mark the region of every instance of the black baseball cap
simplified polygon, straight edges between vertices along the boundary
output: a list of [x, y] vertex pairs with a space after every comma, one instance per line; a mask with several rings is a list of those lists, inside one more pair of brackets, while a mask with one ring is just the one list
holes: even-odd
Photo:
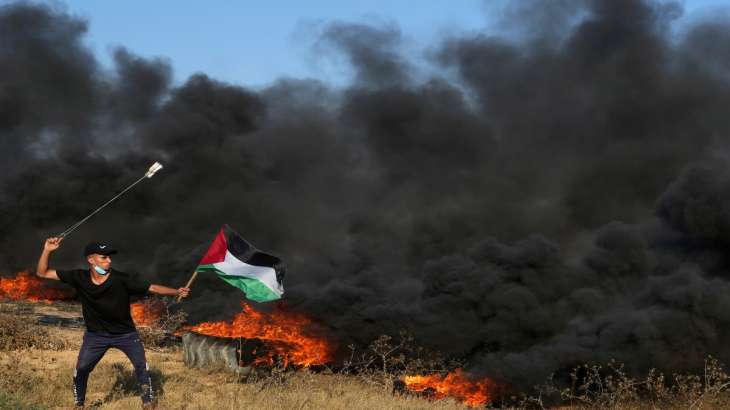
[[87, 244], [84, 250], [84, 257], [92, 254], [109, 255], [115, 254], [118, 252], [108, 244], [96, 242], [91, 243]]

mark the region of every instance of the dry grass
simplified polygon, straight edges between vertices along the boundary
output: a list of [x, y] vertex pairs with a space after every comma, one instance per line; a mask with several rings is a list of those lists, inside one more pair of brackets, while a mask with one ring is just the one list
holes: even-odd
[[[278, 369], [243, 378], [219, 369], [190, 369], [183, 365], [181, 348], [146, 349], [160, 409], [429, 409], [466, 409], [464, 405], [450, 399], [434, 401], [412, 396], [393, 395], [393, 381], [402, 375], [447, 370], [457, 365], [416, 347], [406, 335], [396, 338], [382, 337], [362, 351], [355, 351], [337, 375], [331, 372], [288, 371]], [[709, 357], [700, 375], [665, 375], [652, 370], [642, 379], [631, 378], [620, 364], [578, 366], [572, 373], [572, 386], [563, 386], [550, 382], [538, 387], [537, 395], [511, 400], [513, 408], [502, 403], [502, 408], [623, 409], [707, 409], [730, 408], [730, 376], [718, 361]], [[0, 304], [0, 409], [66, 409], [72, 406], [71, 378], [83, 330], [35, 325], [34, 310], [41, 310], [45, 314], [54, 313], [49, 306], [21, 304], [14, 305]], [[91, 375], [87, 395], [88, 407], [101, 410], [141, 408], [131, 364], [121, 351], [111, 349]], [[74, 312], [67, 307], [60, 314]]]
[[[454, 400], [430, 401], [415, 397], [393, 395], [388, 384], [368, 383], [366, 378], [341, 374], [285, 371], [279, 369], [242, 380], [234, 374], [214, 369], [203, 370], [184, 367], [181, 349], [168, 347], [164, 349], [147, 349], [147, 356], [161, 409], [323, 409], [466, 409]], [[83, 330], [33, 325], [33, 309], [42, 309], [44, 314], [55, 313], [50, 306], [20, 304], [10, 308], [5, 307], [2, 313], [12, 316], [12, 320], [0, 322], [0, 331], [7, 335], [8, 349], [0, 351], [0, 409], [72, 409], [73, 400], [71, 388], [72, 374]], [[131, 364], [121, 351], [111, 349], [91, 374], [87, 391], [87, 407], [102, 410], [140, 408], [141, 404]], [[11, 314], [7, 309], [17, 309]]]
[[34, 318], [27, 315], [28, 311], [27, 307], [23, 305], [3, 305], [0, 308], [0, 351], [14, 350], [34, 347], [49, 350], [62, 350], [68, 347], [67, 340], [59, 336], [45, 327], [37, 324]]
[[[264, 377], [247, 382], [241, 382], [232, 374], [210, 370], [189, 369], [182, 364], [180, 352], [148, 352], [153, 381], [156, 385], [161, 409], [323, 409], [465, 409], [462, 405], [448, 400], [432, 402], [417, 398], [394, 396], [383, 389], [365, 384], [355, 378], [339, 375], [316, 374], [304, 371], [287, 373], [285, 377], [275, 378]], [[43, 405], [50, 409], [69, 409], [73, 403], [70, 384], [76, 351], [47, 351], [35, 349], [0, 353], [0, 391], [13, 392], [14, 397], [32, 405]], [[120, 351], [110, 350], [91, 375], [87, 395], [87, 404], [94, 404], [99, 409], [119, 409], [140, 408], [140, 402], [131, 365]]]
[[147, 298], [139, 302], [140, 303], [149, 306], [159, 312], [159, 316], [155, 320], [150, 322], [143, 326], [137, 326], [137, 329], [144, 344], [147, 349], [167, 349], [175, 338], [170, 335], [186, 323], [187, 316], [184, 311], [174, 309], [175, 303], [173, 298], [166, 298]]
[[674, 374], [668, 377], [652, 368], [644, 378], [634, 378], [627, 374], [622, 364], [611, 362], [605, 366], [597, 365], [584, 365], [576, 367], [571, 374], [572, 386], [558, 386], [550, 381], [542, 386], [538, 386], [539, 396], [524, 398], [521, 406], [533, 408], [546, 408], [545, 403], [560, 403], [574, 409], [598, 410], [607, 409], [625, 410], [662, 409], [687, 409], [691, 410], [706, 409], [730, 409], [730, 375], [725, 371], [724, 366], [712, 357], [707, 357], [702, 375], [686, 374]]

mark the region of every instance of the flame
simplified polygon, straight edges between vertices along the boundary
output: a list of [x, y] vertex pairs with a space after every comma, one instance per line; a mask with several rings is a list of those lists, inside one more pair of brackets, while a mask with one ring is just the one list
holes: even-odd
[[300, 314], [285, 312], [279, 309], [269, 313], [258, 312], [246, 304], [242, 303], [243, 312], [237, 314], [230, 323], [226, 322], [206, 322], [192, 326], [188, 326], [183, 329], [211, 336], [234, 338], [261, 339], [269, 349], [268, 354], [255, 360], [254, 365], [274, 364], [274, 357], [281, 358], [285, 366], [290, 364], [306, 367], [328, 363], [332, 361], [334, 356], [333, 347], [326, 339], [306, 334], [308, 329], [312, 326], [312, 320]]
[[4, 278], [0, 277], [0, 298], [15, 300], [23, 300], [35, 302], [41, 302], [49, 304], [56, 300], [64, 300], [73, 298], [74, 292], [70, 290], [51, 287], [47, 281], [26, 272], [21, 272], [16, 274], [16, 278]]
[[490, 400], [490, 392], [495, 386], [493, 381], [489, 379], [472, 380], [460, 368], [443, 376], [439, 375], [413, 376], [405, 376], [403, 380], [408, 390], [418, 392], [425, 392], [427, 388], [434, 392], [431, 396], [434, 399], [441, 399], [447, 397], [453, 397], [472, 407], [483, 406]]
[[[304, 315], [276, 310], [270, 313], [259, 312], [242, 302], [243, 312], [237, 314], [231, 322], [205, 322], [192, 326], [185, 326], [174, 333], [179, 334], [183, 331], [191, 331], [210, 336], [233, 338], [260, 339], [264, 341], [269, 350], [266, 355], [255, 360], [254, 365], [273, 364], [275, 356], [281, 358], [285, 366], [290, 364], [306, 367], [333, 362], [334, 348], [326, 339], [306, 334], [308, 329], [313, 325], [312, 320]], [[434, 400], [452, 396], [472, 407], [484, 405], [490, 400], [490, 391], [494, 389], [494, 382], [489, 379], [474, 380], [465, 375], [460, 368], [446, 375], [406, 376], [402, 379], [409, 391], [420, 392], [433, 391], [430, 395]], [[47, 282], [26, 272], [20, 272], [13, 278], [0, 278], [0, 299], [21, 300], [37, 302], [51, 303], [55, 300], [65, 300], [73, 298], [74, 294], [71, 290], [49, 287]], [[141, 302], [130, 304], [130, 311], [136, 326], [145, 327], [155, 326], [164, 313], [165, 307], [163, 302], [155, 299], [146, 299]]]
[[[75, 296], [73, 290], [52, 287], [50, 281], [39, 278], [26, 272], [20, 272], [13, 278], [4, 278], [0, 277], [0, 299], [7, 299], [16, 301], [20, 300], [50, 304], [54, 301], [71, 299]], [[148, 327], [155, 325], [164, 312], [164, 303], [158, 300], [150, 299], [145, 300], [130, 305], [132, 318], [137, 326]]]
[[146, 299], [140, 302], [132, 303], [130, 306], [130, 312], [134, 322], [137, 327], [153, 327], [158, 324], [159, 321], [165, 311], [165, 305], [162, 301], [155, 299]]

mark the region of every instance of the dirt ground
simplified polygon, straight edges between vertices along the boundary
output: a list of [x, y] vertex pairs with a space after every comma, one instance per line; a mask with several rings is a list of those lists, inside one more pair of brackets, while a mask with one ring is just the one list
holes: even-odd
[[[391, 391], [367, 383], [357, 377], [304, 371], [288, 372], [275, 377], [270, 375], [241, 380], [229, 372], [215, 369], [207, 370], [186, 368], [182, 360], [182, 350], [178, 347], [162, 349], [146, 349], [160, 409], [405, 409], [465, 409], [466, 407], [452, 400], [433, 401], [421, 398], [393, 395]], [[71, 303], [48, 305], [37, 303], [24, 306], [13, 305], [13, 312], [41, 332], [48, 332], [46, 337], [63, 340], [60, 350], [28, 348], [0, 352], [0, 391], [6, 400], [0, 400], [0, 408], [55, 409], [72, 409], [73, 399], [71, 387], [72, 373], [84, 329], [32, 324], [40, 315], [69, 318], [80, 317], [78, 306]], [[123, 353], [112, 348], [91, 374], [87, 391], [87, 408], [110, 410], [142, 408], [131, 364]]]

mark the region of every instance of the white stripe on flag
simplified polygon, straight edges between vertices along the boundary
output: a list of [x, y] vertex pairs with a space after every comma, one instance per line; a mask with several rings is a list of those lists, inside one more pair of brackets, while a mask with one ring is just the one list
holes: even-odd
[[258, 280], [265, 285], [280, 297], [283, 293], [283, 289], [276, 279], [276, 270], [270, 267], [257, 266], [248, 264], [238, 259], [228, 251], [227, 251], [223, 262], [214, 263], [213, 266], [227, 275], [232, 276], [238, 276], [252, 278]]

